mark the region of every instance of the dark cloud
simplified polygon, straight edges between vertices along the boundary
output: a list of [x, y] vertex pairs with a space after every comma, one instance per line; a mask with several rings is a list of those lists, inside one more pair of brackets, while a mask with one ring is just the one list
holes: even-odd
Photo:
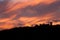
[[[24, 16], [31, 16], [29, 17], [34, 16], [40, 16], [45, 14], [54, 12], [58, 10], [60, 6], [60, 1], [59, 1], [52, 3], [48, 5], [43, 4], [39, 4], [35, 6], [31, 7], [32, 6], [29, 6], [22, 10], [22, 11], [21, 15]], [[34, 12], [29, 11], [32, 10]], [[35, 14], [35, 12], [36, 12], [36, 13]]]
[[2, 12], [5, 12], [7, 8], [7, 5], [9, 1], [7, 0], [3, 0], [5, 1], [0, 2], [0, 18], [5, 18], [10, 15], [7, 14]]
[[[33, 6], [29, 5], [27, 7], [26, 6], [24, 8], [21, 8], [16, 10], [9, 11], [12, 8], [13, 9], [15, 5], [12, 6], [12, 7], [9, 7], [9, 5], [7, 5], [10, 1], [9, 0], [4, 0], [3, 2], [0, 2], [0, 19], [2, 19], [0, 20], [1, 22], [0, 22], [0, 26], [2, 26], [3, 27], [5, 24], [8, 25], [11, 24], [15, 26], [24, 26], [25, 24], [27, 24], [27, 23], [32, 23], [32, 24], [35, 24], [35, 23], [33, 23], [33, 21], [35, 22], [36, 21], [36, 22], [43, 22], [43, 21], [46, 21], [46, 20], [49, 21], [52, 20], [56, 22], [60, 21], [59, 19], [60, 19], [60, 0], [58, 0], [54, 2], [49, 4], [44, 4], [44, 3], [41, 3], [37, 5], [33, 5]], [[52, 14], [53, 15], [53, 18], [50, 19], [50, 18], [46, 17], [46, 18], [48, 18], [48, 19], [45, 19], [45, 15], [47, 15], [47, 14]], [[21, 17], [27, 17], [28, 19], [26, 19], [27, 22], [25, 22], [25, 20], [22, 19], [20, 20], [17, 19]], [[32, 17], [38, 17], [38, 19], [34, 19]], [[4, 20], [6, 18], [10, 19], [7, 21]], [[30, 20], [29, 17], [32, 18], [33, 20]], [[14, 18], [12, 16], [16, 15]], [[9, 12], [6, 12], [6, 11], [9, 11]], [[40, 17], [42, 16], [42, 19]], [[13, 18], [11, 19], [11, 18]], [[11, 17], [11, 18], [10, 18]], [[40, 19], [39, 18], [40, 18]], [[29, 20], [28, 19], [29, 19]]]
[[[47, 5], [48, 4], [44, 4], [42, 3], [35, 6], [28, 6], [24, 8], [16, 10], [17, 13], [15, 14], [17, 15], [15, 19], [17, 19], [21, 17], [39, 17], [37, 16], [41, 17], [39, 16], [44, 16], [44, 15], [52, 13], [52, 14], [56, 14], [58, 13], [58, 15], [60, 12], [59, 13], [58, 12], [60, 10], [57, 9], [60, 9], [60, 1], [56, 1], [52, 3]], [[57, 12], [57, 13], [54, 13], [56, 12]]]
[[60, 10], [59, 12], [60, 8], [60, 1], [56, 1], [50, 4], [47, 4], [41, 3], [37, 5], [33, 6], [28, 6], [24, 8], [15, 10], [15, 11], [10, 12], [6, 14], [7, 13], [3, 13], [6, 9], [7, 11], [7, 3], [10, 1], [5, 0], [4, 2], [0, 2], [1, 7], [0, 8], [0, 18], [8, 18], [15, 14], [16, 14], [16, 17], [11, 20], [16, 20], [21, 17], [37, 17], [44, 16], [44, 15], [52, 13], [55, 17], [56, 18], [60, 18], [60, 16], [57, 14], [60, 14]]
[[53, 19], [58, 20], [60, 20], [60, 8], [54, 12], [53, 15], [54, 16]]
[[2, 1], [4, 2], [0, 2], [0, 15], [1, 13], [2, 12], [3, 12], [7, 9], [7, 5], [9, 1], [7, 0]]
[[16, 10], [7, 14], [3, 13], [1, 13], [5, 11], [7, 7], [6, 6], [9, 1], [5, 0], [4, 2], [0, 3], [0, 4], [2, 7], [0, 9], [0, 18], [7, 18], [11, 16], [12, 15], [16, 14], [17, 15], [16, 18], [19, 18], [23, 16], [24, 17], [29, 17], [40, 16], [54, 12], [55, 12], [59, 9], [60, 5], [60, 1], [56, 1], [48, 5], [42, 3], [35, 6], [28, 6], [24, 8]]

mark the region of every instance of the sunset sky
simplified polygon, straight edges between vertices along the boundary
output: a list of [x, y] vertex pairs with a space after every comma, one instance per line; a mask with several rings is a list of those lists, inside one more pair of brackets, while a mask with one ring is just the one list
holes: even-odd
[[17, 26], [17, 27], [20, 26], [29, 26], [37, 24], [41, 24], [45, 23], [45, 24], [51, 21], [53, 22], [53, 25], [60, 24], [60, 0], [0, 0], [0, 29], [8, 29], [13, 28]]

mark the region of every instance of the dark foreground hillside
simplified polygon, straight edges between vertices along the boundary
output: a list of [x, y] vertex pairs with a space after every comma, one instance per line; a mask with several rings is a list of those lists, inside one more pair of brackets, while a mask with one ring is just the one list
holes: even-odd
[[16, 32], [21, 32], [25, 31], [28, 32], [26, 31], [31, 32], [59, 32], [60, 30], [60, 25], [53, 25], [45, 24], [41, 24], [43, 25], [38, 25], [40, 26], [36, 25], [34, 27], [30, 27], [26, 26], [26, 27], [15, 28], [8, 30], [0, 31], [3, 32], [5, 31], [8, 32], [10, 31], [11, 32], [15, 31], [14, 32], [18, 31]]
[[[0, 37], [3, 37], [1, 38], [6, 37], [6, 40], [8, 36], [8, 39], [12, 39], [12, 38], [16, 40], [22, 40], [20, 39], [25, 40], [27, 40], [25, 39], [30, 40], [28, 39], [33, 40], [48, 40], [53, 38], [54, 39], [58, 39], [56, 38], [60, 35], [56, 34], [53, 33], [52, 35], [51, 32], [60, 32], [60, 25], [53, 25], [55, 26], [47, 24], [43, 24], [39, 26], [37, 25], [34, 26], [36, 27], [23, 27], [11, 29], [9, 30], [5, 30], [0, 32]], [[4, 36], [1, 36], [2, 32]], [[56, 35], [58, 36], [55, 36]], [[51, 37], [50, 38], [50, 36], [51, 36]]]

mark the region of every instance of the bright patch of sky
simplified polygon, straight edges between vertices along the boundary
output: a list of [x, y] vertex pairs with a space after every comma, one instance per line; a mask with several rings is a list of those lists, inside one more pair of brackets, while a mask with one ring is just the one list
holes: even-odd
[[5, 0], [0, 0], [0, 2], [3, 2]]
[[26, 2], [31, 1], [33, 0], [10, 0], [13, 2]]

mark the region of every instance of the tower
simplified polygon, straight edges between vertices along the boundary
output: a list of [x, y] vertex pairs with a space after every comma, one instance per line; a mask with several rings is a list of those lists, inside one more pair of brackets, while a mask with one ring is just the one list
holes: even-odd
[[54, 23], [50, 22], [49, 25], [52, 25]]

